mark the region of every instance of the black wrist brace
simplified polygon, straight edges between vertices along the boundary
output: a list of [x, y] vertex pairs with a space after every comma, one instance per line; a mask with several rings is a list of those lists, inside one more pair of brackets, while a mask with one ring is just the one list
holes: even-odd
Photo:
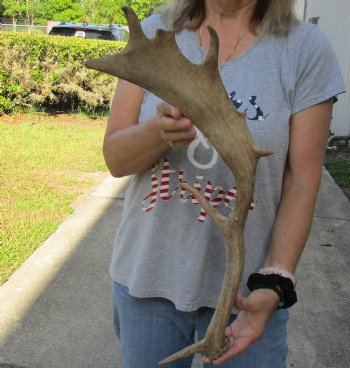
[[289, 308], [297, 302], [297, 296], [295, 290], [294, 285], [291, 279], [282, 276], [278, 274], [266, 274], [254, 273], [249, 276], [247, 283], [249, 290], [252, 291], [259, 289], [265, 288], [274, 290], [278, 294], [280, 298], [280, 303], [276, 309], [282, 309]]

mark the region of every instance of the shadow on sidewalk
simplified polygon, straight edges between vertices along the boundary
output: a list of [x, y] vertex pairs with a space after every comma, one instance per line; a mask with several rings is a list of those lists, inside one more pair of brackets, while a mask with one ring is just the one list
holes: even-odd
[[[25, 315], [21, 318], [13, 332], [9, 334], [0, 349], [0, 367], [27, 368], [54, 368], [63, 367], [106, 368], [116, 367], [118, 351], [111, 320], [111, 301], [110, 289], [111, 283], [108, 271], [113, 241], [121, 216], [123, 203], [122, 196], [118, 195], [110, 198], [103, 193], [87, 200], [94, 202], [110, 202], [104, 208], [103, 214], [87, 230], [86, 234], [79, 239], [78, 244], [72, 244], [75, 249], [40, 295], [28, 309]], [[62, 241], [67, 237], [61, 235]]]

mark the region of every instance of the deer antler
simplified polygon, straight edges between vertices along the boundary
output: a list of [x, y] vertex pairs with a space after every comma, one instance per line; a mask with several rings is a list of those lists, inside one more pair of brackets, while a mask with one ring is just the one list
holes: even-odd
[[244, 227], [254, 189], [256, 165], [259, 157], [272, 154], [271, 150], [261, 150], [256, 147], [249, 133], [246, 123], [246, 115], [238, 111], [234, 108], [222, 83], [218, 69], [218, 52], [219, 42], [216, 32], [208, 26], [211, 38], [210, 47], [206, 60], [200, 65], [194, 64], [184, 57], [176, 45], [174, 32], [158, 30], [154, 39], [149, 39], [144, 35], [136, 15], [130, 8], [124, 6], [123, 10], [127, 18], [130, 32], [130, 39], [124, 50], [118, 54], [87, 61], [87, 67], [111, 74], [143, 87], [179, 109], [196, 124], [198, 128], [207, 138], [218, 152], [235, 177], [238, 192], [236, 206], [228, 217], [222, 215], [195, 189], [186, 184], [182, 184], [196, 199], [221, 230], [225, 240], [227, 256], [225, 276], [217, 307], [203, 340], [188, 347], [161, 361], [161, 365], [201, 351], [212, 360], [217, 359], [228, 349], [228, 342], [225, 336], [225, 331], [241, 280], [244, 263]]

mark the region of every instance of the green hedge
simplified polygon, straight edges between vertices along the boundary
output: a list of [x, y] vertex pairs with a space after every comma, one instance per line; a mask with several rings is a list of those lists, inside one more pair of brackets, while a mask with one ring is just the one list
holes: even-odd
[[0, 113], [8, 113], [26, 110], [30, 108], [47, 109], [53, 109], [67, 111], [83, 110], [89, 112], [101, 112], [108, 110], [116, 85], [116, 78], [84, 68], [85, 61], [89, 59], [119, 52], [126, 44], [122, 42], [91, 40], [86, 40], [81, 38], [23, 34], [24, 33], [0, 32]]

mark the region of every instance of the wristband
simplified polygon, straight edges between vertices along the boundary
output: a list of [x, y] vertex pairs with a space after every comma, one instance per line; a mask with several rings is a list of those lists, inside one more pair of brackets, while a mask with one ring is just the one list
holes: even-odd
[[247, 282], [247, 285], [250, 291], [253, 291], [259, 289], [266, 288], [274, 290], [278, 294], [280, 298], [280, 302], [277, 309], [285, 309], [290, 307], [297, 302], [297, 296], [294, 287], [294, 285], [291, 279], [277, 274], [267, 274], [255, 273], [250, 275]]
[[259, 270], [258, 273], [266, 275], [269, 274], [277, 274], [287, 278], [290, 278], [295, 286], [296, 286], [296, 280], [294, 276], [290, 273], [289, 272], [278, 267], [264, 267]]

